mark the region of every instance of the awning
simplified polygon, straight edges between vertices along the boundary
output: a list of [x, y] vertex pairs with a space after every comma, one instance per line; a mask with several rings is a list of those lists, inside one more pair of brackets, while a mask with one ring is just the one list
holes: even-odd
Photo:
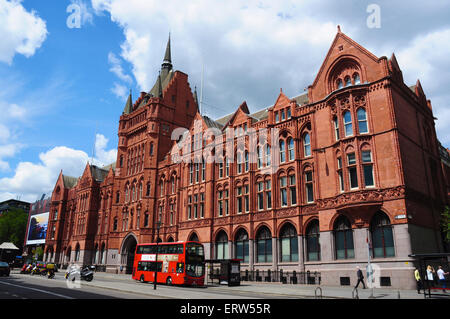
[[18, 246], [17, 248], [13, 243], [7, 242], [5, 242], [0, 245], [0, 249], [18, 250], [19, 250]]

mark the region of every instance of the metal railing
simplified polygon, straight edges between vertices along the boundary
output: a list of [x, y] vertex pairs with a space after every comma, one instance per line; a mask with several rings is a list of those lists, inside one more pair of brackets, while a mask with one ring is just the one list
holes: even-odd
[[297, 284], [320, 285], [321, 283], [321, 272], [308, 272], [287, 271], [279, 270], [275, 271], [271, 270], [241, 270], [241, 281], [258, 282], [280, 282], [284, 284]]

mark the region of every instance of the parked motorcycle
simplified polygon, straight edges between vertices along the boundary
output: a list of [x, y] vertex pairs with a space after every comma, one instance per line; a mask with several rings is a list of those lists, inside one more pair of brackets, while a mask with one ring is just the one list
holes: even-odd
[[87, 266], [80, 270], [80, 267], [76, 266], [70, 266], [72, 267], [68, 267], [68, 268], [65, 275], [65, 279], [75, 281], [75, 279], [77, 279], [84, 280], [89, 282], [93, 280], [94, 270], [95, 270], [95, 266]]

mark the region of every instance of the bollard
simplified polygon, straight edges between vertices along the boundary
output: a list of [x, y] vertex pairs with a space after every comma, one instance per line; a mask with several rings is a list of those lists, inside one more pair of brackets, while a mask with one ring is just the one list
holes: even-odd
[[352, 292], [352, 298], [355, 299], [359, 299], [358, 291], [359, 290], [355, 287]]
[[[322, 289], [321, 287], [317, 287], [315, 290], [315, 299], [322, 299]], [[317, 292], [319, 289], [320, 293], [318, 296]]]
[[401, 299], [400, 292], [398, 289], [397, 295], [398, 299]]

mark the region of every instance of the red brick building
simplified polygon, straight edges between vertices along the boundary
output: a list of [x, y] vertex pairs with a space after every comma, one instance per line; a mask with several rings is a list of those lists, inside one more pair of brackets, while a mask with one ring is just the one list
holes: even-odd
[[[426, 97], [419, 81], [412, 88], [405, 85], [396, 57], [376, 57], [339, 30], [308, 92], [290, 99], [281, 91], [273, 106], [251, 114], [245, 102], [235, 112], [220, 119], [213, 120], [199, 113], [196, 92], [192, 93], [187, 74], [172, 69], [169, 41], [159, 76], [149, 93], [143, 92], [134, 103], [130, 95], [119, 123], [119, 141], [117, 162], [107, 167], [99, 168], [88, 164], [82, 176], [77, 178], [60, 175], [54, 189], [49, 224], [45, 253], [59, 263], [91, 263], [104, 266], [107, 271], [130, 270], [136, 244], [156, 241], [156, 223], [161, 220], [160, 237], [161, 241], [198, 240], [205, 244], [207, 258], [242, 258], [242, 270], [320, 271], [322, 284], [340, 285], [342, 278], [355, 282], [355, 267], [367, 265], [368, 253], [367, 239], [372, 243], [371, 261], [379, 266], [383, 277], [389, 278], [393, 287], [413, 287], [413, 264], [408, 254], [443, 251], [443, 243], [439, 228], [440, 212], [449, 199], [446, 180], [443, 175], [431, 103]], [[174, 141], [171, 134], [178, 128], [185, 128], [189, 134]], [[269, 137], [260, 139], [262, 130], [269, 132]], [[175, 160], [181, 154], [182, 162]]]

